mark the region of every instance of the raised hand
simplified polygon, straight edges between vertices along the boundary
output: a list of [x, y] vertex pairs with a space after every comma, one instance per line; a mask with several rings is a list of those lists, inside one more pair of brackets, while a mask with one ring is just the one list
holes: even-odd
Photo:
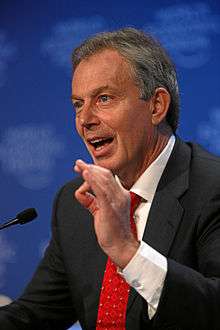
[[86, 208], [90, 211], [94, 219], [94, 227], [98, 242], [100, 246], [103, 250], [120, 268], [124, 268], [136, 252], [139, 246], [139, 243], [136, 239], [131, 231], [130, 224], [130, 193], [120, 185], [115, 179], [113, 175], [109, 170], [99, 166], [85, 163], [81, 160], [77, 160], [74, 168], [76, 172], [80, 173], [85, 181], [76, 191], [75, 194], [76, 199]]

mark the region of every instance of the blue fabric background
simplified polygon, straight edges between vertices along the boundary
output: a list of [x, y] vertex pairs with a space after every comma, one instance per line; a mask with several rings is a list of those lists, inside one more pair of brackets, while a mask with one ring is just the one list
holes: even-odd
[[150, 1], [102, 1], [40, 0], [36, 1], [24, 0], [0, 0], [0, 109], [1, 113], [0, 136], [0, 222], [10, 218], [25, 207], [36, 207], [39, 213], [38, 220], [23, 227], [19, 226], [0, 232], [0, 294], [15, 298], [20, 294], [33, 272], [42, 255], [50, 236], [50, 217], [53, 198], [58, 188], [65, 182], [73, 177], [72, 165], [78, 157], [86, 160], [90, 159], [74, 129], [74, 116], [70, 99], [71, 91], [71, 50], [89, 35], [103, 30], [116, 29], [125, 26], [132, 26], [149, 31], [159, 38], [163, 45], [167, 48], [176, 64], [179, 78], [181, 98], [181, 115], [178, 133], [184, 139], [197, 141], [215, 154], [220, 154], [220, 102], [219, 98], [220, 54], [220, 5], [218, 0], [208, 1], [170, 1], [166, 0]]

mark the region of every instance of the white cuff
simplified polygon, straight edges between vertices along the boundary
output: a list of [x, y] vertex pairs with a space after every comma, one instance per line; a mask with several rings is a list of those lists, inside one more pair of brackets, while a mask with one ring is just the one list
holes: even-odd
[[163, 287], [167, 271], [167, 259], [161, 254], [152, 248], [145, 242], [141, 241], [140, 246], [135, 254], [128, 264], [120, 273], [124, 278], [128, 284], [134, 288], [148, 303], [148, 309], [150, 320], [156, 312]]

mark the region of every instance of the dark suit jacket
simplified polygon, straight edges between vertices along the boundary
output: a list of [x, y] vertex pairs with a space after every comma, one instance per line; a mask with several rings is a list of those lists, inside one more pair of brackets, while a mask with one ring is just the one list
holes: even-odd
[[[127, 311], [126, 329], [130, 330], [147, 329], [191, 329], [205, 330], [220, 329], [220, 159], [209, 154], [196, 145], [184, 143], [178, 139], [161, 179], [151, 208], [143, 239], [150, 245], [168, 258], [168, 271], [157, 312], [150, 322], [147, 315], [147, 303], [133, 288], [131, 291]], [[73, 199], [74, 191], [81, 182], [80, 178], [64, 186], [57, 196], [54, 207], [52, 228], [53, 236], [45, 256], [21, 298], [8, 307], [4, 307], [0, 313], [0, 328], [4, 330], [24, 329], [65, 329], [78, 319], [84, 329], [89, 330], [95, 329], [100, 289], [107, 258], [98, 245], [93, 227], [93, 220], [89, 213]]]

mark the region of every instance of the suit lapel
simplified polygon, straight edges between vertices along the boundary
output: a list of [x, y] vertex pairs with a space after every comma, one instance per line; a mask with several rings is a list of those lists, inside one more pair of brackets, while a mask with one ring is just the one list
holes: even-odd
[[[143, 240], [163, 255], [168, 256], [169, 252], [171, 246], [177, 230], [181, 221], [184, 210], [179, 202], [178, 197], [173, 194], [173, 190], [170, 190], [168, 186], [162, 190], [157, 191], [154, 198], [143, 237]], [[188, 175], [186, 173], [183, 177], [179, 177], [176, 181], [176, 185], [178, 185], [178, 181], [185, 181], [186, 185], [182, 187], [182, 194], [187, 188], [187, 181], [184, 177]]]
[[[173, 151], [166, 167], [160, 181], [152, 204], [143, 236], [143, 240], [157, 251], [167, 257], [176, 233], [180, 224], [184, 211], [179, 201], [180, 196], [188, 189], [188, 175], [190, 159], [190, 151], [189, 147], [177, 138]], [[129, 311], [138, 293], [132, 288], [130, 293], [127, 310]]]

